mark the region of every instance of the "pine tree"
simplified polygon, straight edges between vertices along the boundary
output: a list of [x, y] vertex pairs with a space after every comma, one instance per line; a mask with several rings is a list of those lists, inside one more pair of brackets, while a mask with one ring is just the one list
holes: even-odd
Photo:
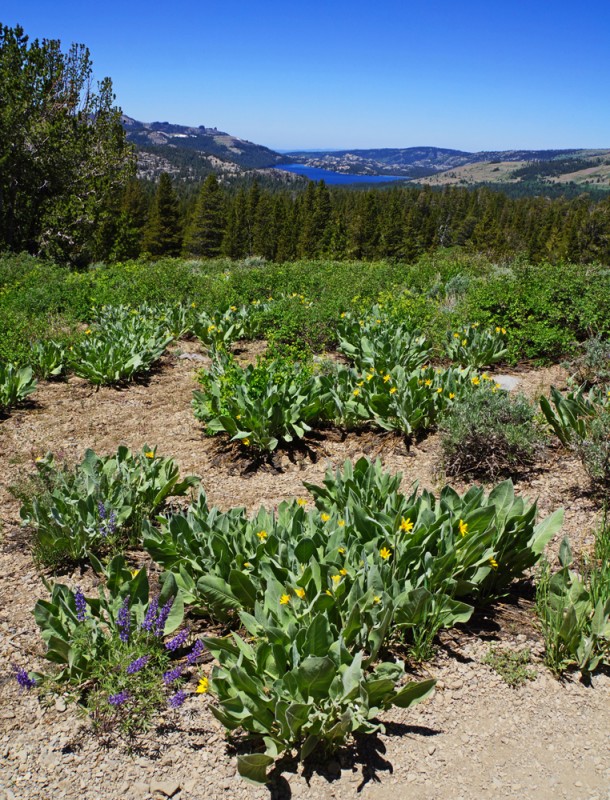
[[142, 249], [153, 256], [178, 256], [181, 250], [182, 236], [180, 213], [178, 199], [169, 175], [163, 171], [160, 178], [147, 225], [144, 232]]
[[224, 195], [216, 176], [212, 174], [207, 177], [202, 186], [195, 207], [193, 215], [185, 234], [184, 245], [184, 250], [186, 254], [199, 257], [212, 258], [220, 255], [226, 224]]

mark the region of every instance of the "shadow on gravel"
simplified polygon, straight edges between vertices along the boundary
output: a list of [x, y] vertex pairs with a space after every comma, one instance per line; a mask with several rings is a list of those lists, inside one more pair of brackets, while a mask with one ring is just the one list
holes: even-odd
[[[302, 775], [308, 785], [315, 774], [330, 784], [343, 779], [357, 785], [355, 790], [360, 793], [368, 783], [382, 783], [383, 773], [393, 774], [393, 765], [385, 756], [387, 747], [378, 735], [360, 735], [356, 734], [353, 743], [340, 749], [326, 760], [321, 753], [312, 755], [302, 764]], [[284, 773], [298, 774], [300, 762], [294, 757], [285, 756], [277, 762], [270, 774], [270, 778], [267, 784], [270, 800], [290, 800], [292, 794], [289, 782]], [[430, 737], [438, 735], [442, 731], [427, 727], [393, 722], [387, 722], [385, 726], [385, 736], [411, 737], [415, 736]]]

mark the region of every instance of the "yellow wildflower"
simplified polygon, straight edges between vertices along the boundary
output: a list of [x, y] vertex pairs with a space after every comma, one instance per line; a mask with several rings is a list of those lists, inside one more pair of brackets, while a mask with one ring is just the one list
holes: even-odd
[[459, 532], [462, 537], [466, 535], [468, 531], [468, 524], [466, 523], [461, 519], [459, 521], [459, 527], [458, 525]]
[[208, 692], [209, 682], [207, 677], [202, 677], [200, 680], [196, 689], [196, 694], [203, 694]]
[[150, 450], [145, 452], [145, 457], [149, 459], [153, 459], [155, 455], [154, 452], [155, 451]]
[[345, 521], [343, 519], [339, 519], [337, 524], [338, 524], [339, 527], [341, 527], [345, 526]]
[[452, 400], [455, 398], [455, 393], [451, 392], [449, 394], [449, 399]]
[[325, 594], [331, 596], [332, 598], [332, 594], [331, 591], [327, 589], [325, 592]]
[[507, 331], [506, 330], [503, 326], [501, 329], [502, 334], [506, 334]]
[[443, 392], [443, 387], [438, 387], [436, 391], [439, 394]]
[[360, 394], [360, 390], [359, 389], [355, 389], [353, 392], [353, 396], [358, 396]]
[[88, 335], [92, 333], [91, 329], [87, 328], [89, 329], [85, 330], [85, 334]]
[[297, 501], [297, 505], [301, 507], [303, 507], [305, 506], [307, 502], [306, 500], [302, 498], [298, 498]]
[[191, 308], [196, 308], [196, 303], [194, 302], [191, 303]]
[[386, 382], [387, 382], [391, 381], [391, 375], [389, 374], [385, 374], [383, 377], [383, 381]]
[[361, 381], [357, 383], [358, 388], [359, 387], [362, 387], [364, 385], [364, 381]]
[[479, 385], [480, 384], [480, 380], [478, 376], [474, 376], [471, 380], [472, 384], [475, 386]]
[[337, 583], [341, 581], [341, 576], [340, 574], [336, 574], [331, 576], [332, 581], [336, 584]]
[[249, 438], [246, 438], [242, 439], [242, 444], [247, 447], [248, 446], [250, 445], [250, 440]]
[[377, 596], [374, 596], [373, 600], [374, 604], [378, 604], [381, 603], [381, 597]]
[[390, 394], [395, 394], [397, 392], [397, 388], [396, 387], [392, 387], [389, 391]]
[[386, 560], [390, 558], [391, 554], [391, 550], [385, 547], [382, 547], [379, 553], [382, 559]]
[[348, 574], [347, 570], [344, 568], [343, 568], [339, 570], [340, 575], [344, 576]]
[[345, 554], [346, 550], [344, 547], [339, 547], [338, 550], [339, 554]]
[[234, 312], [237, 311], [237, 307], [233, 305], [231, 307], [230, 305], [230, 310]]
[[453, 337], [457, 339], [461, 338], [460, 337], [460, 334], [456, 332], [456, 333], [453, 334]]
[[253, 565], [249, 562], [244, 562], [244, 564], [243, 566], [247, 568], [251, 568], [252, 566]]
[[366, 380], [369, 381], [374, 377], [374, 373], [368, 373], [366, 377]]
[[408, 516], [405, 520], [403, 516], [399, 528], [404, 532], [409, 532], [414, 528], [414, 524]]
[[299, 587], [295, 589], [295, 593], [300, 599], [304, 599], [306, 592], [305, 594], [305, 589], [301, 587]]
[[262, 541], [266, 540], [267, 537], [268, 539], [268, 535], [266, 531], [265, 530], [261, 530], [256, 534], [258, 538]]
[[425, 386], [429, 387], [431, 386], [433, 382], [432, 379], [427, 379], [424, 381], [425, 385]]
[[495, 383], [494, 387], [496, 390], [501, 388], [501, 384], [499, 383]]
[[497, 569], [498, 567], [498, 563], [492, 556], [489, 560], [490, 565], [493, 569]]
[[138, 569], [133, 569], [135, 570], [131, 570], [131, 574], [132, 578], [134, 578], [139, 574], [140, 570]]
[[463, 339], [461, 342], [462, 346], [464, 346], [464, 347], [468, 345], [467, 339]]
[[346, 312], [342, 312], [340, 315], [340, 319], [341, 317], [342, 319], [346, 317]]
[[322, 522], [327, 522], [330, 520], [330, 516], [329, 514], [324, 512], [320, 516]]
[[290, 595], [288, 594], [282, 594], [280, 598], [280, 605], [285, 605], [289, 603], [290, 601]]

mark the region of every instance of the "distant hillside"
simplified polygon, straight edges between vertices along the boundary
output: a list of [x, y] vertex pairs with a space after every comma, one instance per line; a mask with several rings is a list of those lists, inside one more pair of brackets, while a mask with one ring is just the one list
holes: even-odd
[[504, 184], [517, 183], [541, 185], [574, 183], [578, 185], [610, 188], [610, 150], [526, 150], [469, 152], [444, 148], [428, 147], [398, 148], [308, 152], [296, 151], [286, 154], [293, 162], [347, 174], [400, 175], [421, 183], [433, 185], [471, 185], [500, 183]]
[[216, 128], [192, 127], [163, 122], [144, 123], [124, 115], [122, 121], [128, 139], [138, 147], [138, 170], [141, 177], [155, 178], [162, 170], [177, 175], [184, 179], [200, 180], [212, 172], [230, 177], [238, 176], [248, 170], [272, 168], [278, 164], [287, 163], [286, 158], [268, 148], [231, 135]]

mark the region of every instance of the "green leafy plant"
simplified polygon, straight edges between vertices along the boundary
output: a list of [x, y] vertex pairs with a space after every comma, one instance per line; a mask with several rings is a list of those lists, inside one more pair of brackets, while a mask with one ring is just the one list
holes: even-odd
[[22, 499], [21, 516], [24, 524], [32, 528], [34, 533], [34, 557], [38, 562], [54, 568], [64, 563], [77, 562], [96, 554], [113, 553], [139, 540], [143, 519], [161, 508], [169, 496], [183, 495], [199, 481], [193, 475], [180, 479], [178, 468], [173, 459], [156, 457], [156, 451], [145, 446], [140, 454], [134, 454], [122, 445], [114, 456], [99, 457], [91, 450], [87, 450], [83, 462], [72, 470], [57, 464], [51, 454], [37, 461], [37, 474], [31, 487], [15, 494]]
[[434, 688], [435, 680], [410, 682], [401, 687], [396, 687], [405, 671], [399, 663], [381, 663], [369, 671], [363, 666], [363, 653], [350, 654], [339, 634], [322, 614], [318, 614], [309, 627], [294, 625], [286, 632], [271, 628], [252, 646], [235, 634], [229, 639], [206, 638], [205, 643], [219, 662], [212, 675], [212, 690], [219, 703], [211, 708], [214, 714], [230, 731], [240, 728], [265, 745], [265, 752], [238, 756], [238, 771], [244, 777], [259, 784], [266, 781], [268, 767], [286, 750], [297, 748], [301, 761], [321, 745], [328, 751], [338, 748], [355, 731], [374, 732], [384, 727], [375, 720], [379, 712], [393, 705], [407, 708], [426, 698]]
[[37, 383], [33, 376], [32, 367], [23, 367], [19, 368], [10, 363], [6, 364], [0, 363], [0, 411], [10, 408], [22, 402], [31, 394], [36, 390]]
[[194, 393], [193, 405], [195, 416], [204, 422], [209, 433], [226, 432], [234, 440], [241, 442], [244, 448], [269, 452], [275, 450], [280, 442], [289, 443], [304, 436], [311, 428], [310, 423], [318, 418], [321, 404], [317, 384], [317, 378], [299, 364], [286, 364], [284, 360], [276, 361], [259, 360], [258, 364], [239, 367], [231, 356], [225, 353], [216, 352], [211, 370], [202, 372], [200, 380], [204, 388]]
[[508, 353], [504, 337], [506, 333], [505, 329], [498, 326], [495, 330], [479, 328], [478, 322], [449, 333], [446, 345], [446, 351], [449, 358], [453, 361], [464, 366], [470, 366], [479, 369], [490, 366], [502, 360]]
[[38, 341], [32, 348], [31, 364], [37, 376], [42, 379], [47, 379], [61, 376], [65, 369], [67, 358], [67, 351], [65, 346], [61, 343], [54, 340]]
[[544, 564], [537, 581], [536, 609], [541, 623], [545, 642], [545, 662], [558, 675], [575, 666], [584, 674], [592, 673], [601, 663], [610, 664], [610, 584], [606, 565], [604, 578], [597, 568], [597, 583], [594, 578], [595, 593], [591, 592], [592, 580], [590, 576], [586, 579], [571, 567], [573, 562], [569, 541], [564, 539], [560, 551], [560, 569], [552, 575], [548, 563]]
[[192, 648], [186, 662], [171, 666], [172, 661], [186, 646], [189, 631], [185, 629], [168, 641], [163, 640], [178, 629], [183, 621], [184, 603], [171, 575], [166, 575], [160, 593], [151, 597], [146, 569], [130, 571], [122, 557], [116, 556], [105, 569], [106, 585], [100, 584], [97, 598], [85, 597], [79, 588], [75, 591], [62, 584], [53, 585], [50, 600], [39, 600], [33, 611], [46, 649], [46, 658], [56, 666], [48, 674], [34, 673], [30, 677], [42, 690], [55, 693], [66, 692], [86, 708], [97, 730], [106, 733], [115, 731], [130, 739], [147, 730], [158, 713], [166, 707], [177, 708], [186, 698], [185, 683], [203, 649], [201, 641]]

